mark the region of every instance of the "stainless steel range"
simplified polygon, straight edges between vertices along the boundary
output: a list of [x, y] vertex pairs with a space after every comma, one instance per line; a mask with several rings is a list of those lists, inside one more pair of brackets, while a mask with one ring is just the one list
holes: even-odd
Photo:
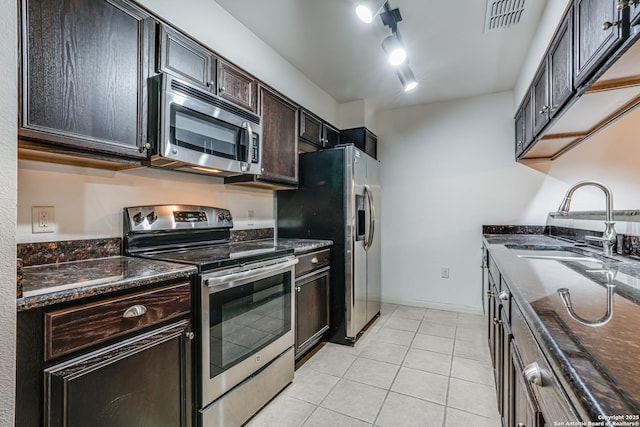
[[196, 356], [197, 414], [200, 426], [236, 426], [245, 422], [293, 379], [294, 371], [293, 333], [294, 303], [292, 290], [296, 260], [291, 250], [278, 248], [271, 240], [239, 243], [230, 243], [230, 230], [234, 224], [229, 210], [202, 206], [157, 205], [124, 208], [124, 244], [127, 255], [196, 265], [200, 271], [193, 284], [195, 307]]

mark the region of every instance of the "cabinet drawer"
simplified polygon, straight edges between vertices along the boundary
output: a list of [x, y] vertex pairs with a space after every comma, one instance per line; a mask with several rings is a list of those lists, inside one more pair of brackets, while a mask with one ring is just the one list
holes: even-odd
[[545, 420], [554, 420], [581, 421], [579, 417], [575, 412], [572, 405], [569, 401], [557, 379], [524, 319], [517, 304], [513, 304], [512, 317], [512, 329], [515, 340], [525, 370], [532, 367], [536, 364], [542, 379], [542, 384], [535, 384], [530, 382], [531, 388], [539, 403], [543, 413]]
[[331, 250], [327, 249], [322, 250], [299, 256], [299, 261], [296, 267], [296, 277], [298, 277], [320, 268], [325, 267], [330, 265], [330, 251]]
[[186, 314], [190, 311], [190, 283], [182, 283], [164, 287], [51, 312], [45, 314], [45, 357], [46, 361], [107, 340], [160, 322]]

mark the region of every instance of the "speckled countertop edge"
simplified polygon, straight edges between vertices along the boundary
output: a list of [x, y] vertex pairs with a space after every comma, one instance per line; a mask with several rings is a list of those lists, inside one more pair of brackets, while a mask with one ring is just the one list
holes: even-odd
[[[17, 299], [17, 311], [22, 311], [64, 302], [75, 301], [85, 298], [143, 286], [170, 280], [187, 278], [198, 270], [189, 265], [121, 256], [111, 257], [25, 267], [23, 271], [23, 292], [28, 292], [29, 288], [38, 287], [31, 284], [44, 282], [59, 287], [67, 284], [74, 285], [71, 288], [22, 297]], [[73, 280], [65, 283], [65, 279], [74, 276], [70, 274], [65, 274], [65, 269], [75, 269], [81, 268], [91, 262], [95, 269], [103, 265], [105, 270], [104, 274], [109, 275], [108, 267], [116, 263], [123, 263], [125, 274], [121, 278], [96, 284], [94, 278], [86, 280], [87, 284], [83, 285], [83, 280]]]
[[[484, 234], [482, 238], [500, 272], [504, 277], [520, 309], [545, 356], [558, 376], [563, 388], [568, 395], [574, 407], [585, 421], [603, 419], [598, 417], [613, 415], [605, 413], [602, 405], [586, 386], [581, 378], [572, 366], [569, 360], [558, 345], [544, 322], [530, 304], [518, 285], [522, 280], [518, 277], [511, 277], [509, 265], [514, 262], [514, 256], [507, 256], [509, 250], [505, 245], [509, 244], [528, 245], [548, 245], [573, 247], [571, 243], [549, 236], [536, 234], [532, 235]], [[614, 257], [624, 263], [631, 263], [640, 268], [640, 263], [634, 260], [619, 256]], [[593, 250], [593, 254], [599, 254], [598, 250]]]
[[277, 239], [275, 242], [278, 247], [282, 247], [288, 249], [293, 249], [295, 254], [301, 254], [307, 252], [332, 246], [334, 241], [329, 240], [307, 239], [298, 239], [286, 238], [284, 239]]

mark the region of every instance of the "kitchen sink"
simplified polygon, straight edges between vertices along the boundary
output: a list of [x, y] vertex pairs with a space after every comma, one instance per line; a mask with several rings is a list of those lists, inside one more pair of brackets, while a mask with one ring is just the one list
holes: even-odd
[[620, 261], [604, 256], [587, 253], [579, 248], [563, 246], [537, 246], [515, 245], [505, 245], [515, 255], [520, 258], [562, 261], [567, 261], [590, 262], [601, 264]]

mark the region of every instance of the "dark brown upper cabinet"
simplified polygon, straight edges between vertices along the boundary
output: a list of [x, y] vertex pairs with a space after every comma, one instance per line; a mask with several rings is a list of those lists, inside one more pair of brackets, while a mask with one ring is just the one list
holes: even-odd
[[306, 151], [312, 151], [321, 148], [329, 148], [334, 147], [340, 143], [341, 134], [339, 130], [308, 111], [301, 109], [300, 115], [299, 136], [305, 142], [311, 144], [311, 150], [303, 150]]
[[589, 79], [593, 73], [618, 47], [628, 35], [628, 27], [623, 17], [628, 16], [617, 8], [618, 0], [575, 0], [575, 41], [576, 45], [575, 54], [575, 84], [577, 88]]
[[551, 44], [547, 58], [548, 68], [549, 99], [548, 105], [548, 113], [550, 118], [554, 117], [567, 102], [574, 92], [573, 87], [573, 63], [572, 59], [573, 45], [573, 9], [570, 7], [565, 15], [561, 24]]
[[572, 50], [572, 27], [573, 9], [569, 8], [565, 14], [562, 22], [532, 83], [533, 133], [537, 133], [557, 114], [573, 93]]
[[549, 116], [548, 112], [549, 108], [548, 85], [548, 62], [544, 60], [534, 78], [531, 89], [532, 97], [533, 119], [533, 129], [534, 133], [538, 133], [549, 121]]
[[322, 120], [305, 110], [300, 110], [300, 120], [299, 137], [319, 147], [323, 147]]
[[377, 159], [377, 136], [365, 127], [346, 129], [341, 131], [341, 143], [347, 144], [352, 143], [360, 150]]
[[139, 164], [139, 160], [146, 158], [147, 118], [147, 78], [153, 65], [155, 21], [146, 13], [128, 2], [117, 0], [23, 0], [21, 4], [21, 64], [19, 148], [22, 158], [37, 158], [70, 154], [78, 159]]
[[324, 148], [331, 148], [337, 145], [341, 143], [340, 136], [340, 131], [337, 129], [326, 123], [323, 123], [323, 130]]
[[273, 91], [260, 85], [260, 107], [262, 119], [262, 164], [261, 175], [243, 175], [225, 178], [225, 183], [234, 183], [273, 189], [284, 189], [295, 188], [298, 183], [298, 155], [297, 121], [298, 107], [290, 101]]
[[257, 82], [253, 77], [223, 60], [219, 59], [217, 68], [218, 72], [218, 95], [222, 98], [234, 103], [239, 106], [256, 113], [258, 108], [257, 103]]
[[515, 117], [515, 130], [516, 142], [515, 151], [516, 159], [527, 148], [532, 138], [532, 109], [531, 96], [527, 95], [521, 105]]
[[158, 51], [158, 70], [175, 76], [196, 84], [214, 92], [215, 89], [216, 56], [210, 51], [194, 41], [180, 33], [164, 25], [160, 25]]
[[[637, 65], [640, 60], [640, 32], [630, 30], [630, 13], [634, 12], [635, 0], [574, 0], [568, 7], [543, 58], [541, 65], [523, 99], [531, 98], [533, 106], [532, 113], [533, 125], [531, 143], [521, 142], [524, 124], [520, 110], [516, 113], [516, 158], [523, 161], [554, 160], [627, 113], [640, 105], [640, 88]], [[545, 79], [547, 87], [544, 91]]]

